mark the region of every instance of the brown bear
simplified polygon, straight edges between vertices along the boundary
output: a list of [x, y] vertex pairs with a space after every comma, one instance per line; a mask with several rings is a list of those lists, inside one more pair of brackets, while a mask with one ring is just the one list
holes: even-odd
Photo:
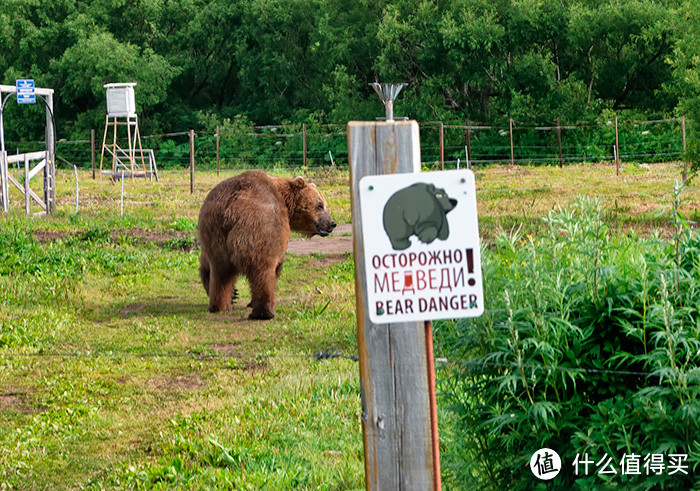
[[251, 292], [251, 319], [269, 319], [275, 316], [275, 292], [283, 264], [291, 229], [310, 237], [314, 235], [328, 236], [336, 226], [329, 214], [326, 200], [313, 184], [308, 184], [302, 176], [291, 179], [271, 176], [261, 171], [248, 171], [221, 182], [213, 188], [205, 199], [199, 214], [198, 231], [201, 246], [200, 277], [209, 298], [209, 312], [230, 311], [232, 299], [236, 292], [235, 285], [238, 275], [247, 276]]

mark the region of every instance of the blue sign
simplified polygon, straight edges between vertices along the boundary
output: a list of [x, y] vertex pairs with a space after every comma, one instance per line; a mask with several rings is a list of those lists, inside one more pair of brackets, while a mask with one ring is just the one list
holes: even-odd
[[17, 100], [19, 104], [35, 104], [36, 102], [35, 89], [34, 80], [30, 79], [16, 79]]

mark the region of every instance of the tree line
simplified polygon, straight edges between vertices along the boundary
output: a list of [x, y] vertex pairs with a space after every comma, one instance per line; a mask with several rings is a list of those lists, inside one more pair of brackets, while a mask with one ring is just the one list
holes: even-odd
[[[261, 124], [312, 122], [344, 123], [349, 120], [373, 119], [384, 114], [380, 101], [367, 84], [376, 81], [409, 83], [397, 100], [395, 114], [425, 121], [464, 122], [465, 118], [487, 124], [498, 124], [508, 120], [547, 122], [559, 117], [564, 122], [590, 121], [621, 113], [635, 120], [686, 115], [691, 135], [696, 133], [700, 114], [700, 0], [325, 0], [5, 0], [0, 16], [0, 81], [13, 85], [18, 78], [33, 78], [38, 86], [54, 88], [59, 137], [83, 139], [90, 128], [103, 128], [105, 113], [105, 82], [136, 82], [136, 99], [143, 133], [151, 133], [185, 128], [206, 129], [231, 121]], [[23, 122], [6, 129], [18, 141], [44, 134], [40, 108], [20, 108], [8, 103], [6, 118]]]

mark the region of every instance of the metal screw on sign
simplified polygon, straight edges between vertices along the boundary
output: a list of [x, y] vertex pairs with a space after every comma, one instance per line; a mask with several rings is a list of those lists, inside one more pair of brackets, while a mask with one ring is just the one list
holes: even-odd
[[[370, 84], [379, 96], [385, 106], [386, 112], [385, 121], [394, 121], [393, 108], [394, 101], [403, 88], [408, 85], [405, 83], [390, 84], [384, 83], [375, 83]], [[403, 120], [408, 118], [403, 117], [401, 118], [397, 118]], [[382, 119], [381, 117], [376, 119]]]

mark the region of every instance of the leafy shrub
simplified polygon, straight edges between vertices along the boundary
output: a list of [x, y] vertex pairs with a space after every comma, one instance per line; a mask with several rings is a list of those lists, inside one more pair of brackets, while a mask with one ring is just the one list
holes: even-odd
[[[669, 242], [656, 237], [642, 239], [633, 233], [610, 235], [603, 221], [600, 202], [582, 198], [567, 209], [550, 212], [541, 236], [532, 237], [515, 230], [497, 236], [494, 246], [484, 249], [483, 265], [486, 311], [481, 318], [436, 323], [436, 344], [451, 363], [447, 364], [440, 382], [448, 416], [451, 441], [443, 454], [445, 480], [463, 488], [525, 490], [547, 487], [530, 472], [530, 457], [543, 446], [555, 450], [562, 458], [562, 471], [550, 484], [560, 488], [589, 489], [608, 486], [645, 489], [690, 489], [700, 484], [696, 472], [700, 462], [700, 288], [700, 237], [676, 216], [674, 239]], [[671, 454], [687, 454], [685, 473], [648, 472], [641, 463], [646, 454], [663, 454], [668, 465]], [[621, 460], [635, 454], [639, 456], [640, 474], [622, 473]], [[586, 455], [594, 462], [586, 475], [574, 475], [573, 461]], [[602, 475], [596, 465], [606, 456], [611, 457], [618, 474]]]

